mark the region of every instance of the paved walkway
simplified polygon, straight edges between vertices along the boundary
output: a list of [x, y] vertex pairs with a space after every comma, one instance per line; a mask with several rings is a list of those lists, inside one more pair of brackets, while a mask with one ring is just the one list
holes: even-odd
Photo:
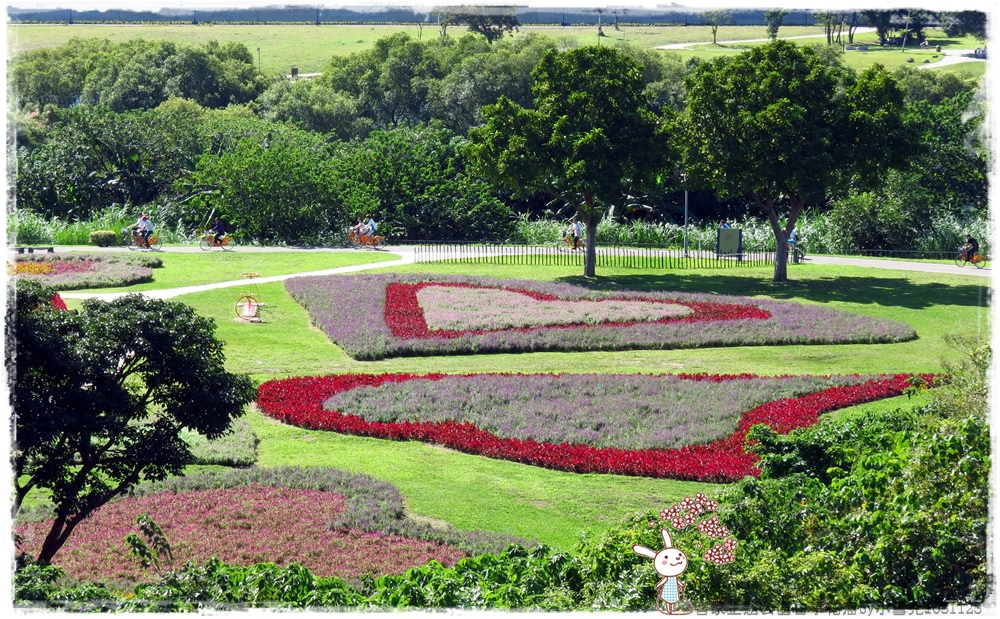
[[[859, 258], [812, 255], [806, 259], [804, 266], [811, 264], [855, 266], [859, 267], [972, 276], [992, 278], [992, 267], [979, 269], [969, 265], [962, 267], [953, 264], [870, 258]], [[410, 246], [393, 246], [384, 249], [387, 261], [355, 265], [322, 270], [256, 278], [252, 281], [257, 284], [284, 281], [290, 278], [304, 276], [318, 276], [356, 272], [411, 264], [415, 263], [414, 247]], [[188, 294], [247, 285], [248, 279], [230, 281], [183, 287], [144, 291], [143, 295], [151, 298], [166, 299]], [[240, 247], [239, 252], [309, 252], [322, 251], [331, 252], [358, 251], [344, 248]], [[84, 291], [68, 291], [60, 293], [62, 297], [74, 299], [93, 298], [109, 300], [131, 293], [124, 292], [108, 293], [96, 293]], [[194, 247], [168, 247], [169, 252], [188, 252], [201, 251]], [[61, 248], [68, 251], [78, 249], [94, 251], [93, 247]], [[113, 248], [109, 251], [117, 251], [122, 248]], [[790, 269], [800, 268], [789, 264]], [[790, 273], [793, 278], [795, 274], [793, 269]]]
[[[277, 282], [300, 276], [318, 276], [356, 272], [366, 270], [411, 264], [415, 261], [413, 249], [404, 247], [386, 251], [387, 261], [346, 266], [322, 270], [256, 278], [251, 281], [255, 284]], [[143, 295], [150, 298], [167, 299], [183, 295], [211, 290], [248, 285], [251, 280], [241, 279], [230, 281], [183, 287], [143, 291]], [[60, 293], [60, 297], [74, 299], [95, 298], [103, 300], [111, 300], [131, 293], [126, 292], [104, 293], [89, 293], [85, 291], [68, 291]], [[254, 252], [291, 252], [324, 251], [332, 252], [353, 251], [340, 248], [267, 248], [241, 247], [239, 251]], [[170, 247], [169, 252], [178, 251], [186, 253], [198, 248], [179, 247]]]

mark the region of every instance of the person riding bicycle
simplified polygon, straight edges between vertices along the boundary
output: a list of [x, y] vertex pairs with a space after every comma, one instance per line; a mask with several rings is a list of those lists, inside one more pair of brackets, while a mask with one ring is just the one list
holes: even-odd
[[149, 239], [153, 231], [153, 225], [146, 215], [141, 214], [138, 220], [131, 228], [134, 233], [138, 233], [142, 242], [146, 247], [148, 249], [152, 249], [150, 244]]
[[966, 261], [972, 262], [979, 249], [978, 241], [970, 235], [967, 235], [967, 239], [966, 243], [962, 248]]
[[374, 236], [377, 231], [377, 224], [370, 214], [368, 220], [365, 225], [364, 233], [370, 236]]
[[581, 222], [578, 221], [576, 215], [572, 219], [571, 233], [573, 236], [573, 244], [574, 248], [582, 246], [583, 227]]
[[363, 234], [366, 227], [363, 217], [358, 217], [357, 223], [349, 228], [349, 236], [359, 237], [362, 233]]
[[222, 237], [226, 234], [226, 228], [224, 223], [220, 218], [216, 218], [214, 225], [207, 231], [215, 233], [214, 238], [214, 243], [218, 246], [221, 242]]
[[793, 228], [788, 237], [787, 242], [789, 251], [793, 250], [798, 242], [797, 229]]

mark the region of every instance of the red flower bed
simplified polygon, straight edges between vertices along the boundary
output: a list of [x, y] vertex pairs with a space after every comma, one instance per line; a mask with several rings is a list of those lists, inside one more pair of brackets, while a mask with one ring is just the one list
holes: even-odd
[[[483, 288], [472, 284], [431, 282], [397, 283], [386, 285], [385, 322], [395, 337], [406, 338], [455, 338], [471, 334], [484, 334], [486, 330], [431, 330], [428, 326], [417, 296], [418, 290], [430, 286], [443, 286], [473, 288]], [[647, 303], [667, 303], [686, 306], [694, 311], [691, 315], [647, 322], [667, 323], [678, 322], [700, 322], [721, 320], [766, 319], [771, 317], [770, 312], [757, 307], [742, 305], [688, 301], [651, 299]], [[636, 322], [609, 322], [596, 325], [585, 325], [571, 324], [509, 329], [502, 330], [524, 332], [545, 329], [572, 329], [628, 326]], [[518, 288], [503, 288], [510, 291], [519, 293], [539, 301], [560, 301], [559, 297], [537, 291]], [[603, 300], [629, 300], [609, 298]]]
[[[371, 422], [353, 415], [322, 409], [323, 402], [336, 393], [364, 386], [373, 386], [419, 378], [437, 380], [445, 374], [351, 374], [317, 377], [301, 377], [266, 382], [259, 387], [257, 404], [264, 413], [281, 421], [305, 428], [395, 440], [414, 440], [443, 445], [463, 452], [566, 471], [585, 473], [605, 473], [714, 482], [728, 482], [760, 474], [756, 467], [757, 457], [744, 450], [745, 435], [754, 424], [765, 423], [780, 434], [815, 424], [820, 414], [841, 408], [900, 395], [907, 386], [908, 374], [888, 375], [856, 385], [833, 387], [800, 397], [768, 402], [745, 412], [735, 431], [725, 439], [678, 449], [635, 450], [612, 448], [597, 448], [584, 444], [553, 444], [513, 438], [501, 438], [465, 422]], [[680, 376], [685, 379], [719, 381], [732, 380], [735, 376], [699, 374]], [[929, 382], [933, 376], [922, 376]]]

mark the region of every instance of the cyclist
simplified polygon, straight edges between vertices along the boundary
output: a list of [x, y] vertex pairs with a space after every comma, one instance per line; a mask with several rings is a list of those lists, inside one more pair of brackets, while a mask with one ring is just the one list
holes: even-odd
[[349, 228], [349, 236], [353, 235], [357, 237], [364, 232], [366, 225], [363, 220], [363, 217], [358, 217], [357, 223]]
[[798, 240], [797, 233], [797, 229], [793, 228], [788, 237], [787, 242], [788, 246], [788, 250], [790, 251], [794, 250], [796, 244]]
[[377, 224], [370, 214], [367, 222], [365, 225], [366, 229], [365, 234], [372, 236], [376, 235], [377, 228]]
[[153, 225], [146, 215], [141, 214], [136, 223], [131, 228], [133, 231], [138, 233], [142, 241], [145, 245], [147, 249], [152, 249], [148, 239], [152, 235], [153, 229]]
[[582, 247], [582, 242], [583, 230], [582, 223], [578, 221], [576, 215], [572, 219], [572, 225], [571, 232], [573, 236], [573, 244], [574, 248]]
[[213, 226], [209, 230], [209, 232], [214, 232], [214, 242], [217, 246], [221, 243], [221, 239], [226, 233], [225, 225], [220, 218], [216, 218]]
[[979, 250], [979, 245], [977, 240], [970, 235], [967, 235], [967, 240], [962, 249], [965, 256], [965, 261], [973, 262], [975, 256]]

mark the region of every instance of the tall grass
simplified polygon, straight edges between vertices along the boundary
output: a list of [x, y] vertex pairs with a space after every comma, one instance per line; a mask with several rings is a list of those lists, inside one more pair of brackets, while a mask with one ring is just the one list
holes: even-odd
[[[46, 219], [43, 215], [27, 209], [18, 209], [8, 213], [6, 231], [8, 244], [90, 245], [90, 232], [98, 230], [111, 230], [117, 232], [122, 228], [134, 224], [140, 212], [138, 207], [114, 204], [104, 209], [85, 221], [56, 218]], [[184, 229], [179, 222], [172, 226], [168, 221], [164, 221], [157, 216], [160, 209], [148, 204], [145, 211], [154, 223], [156, 233], [167, 243], [183, 242], [190, 239], [192, 232]]]
[[[602, 245], [653, 245], [668, 248], [679, 248], [683, 246], [684, 226], [667, 222], [621, 221], [604, 218], [597, 225], [597, 244]], [[971, 221], [962, 220], [948, 213], [931, 214], [931, 233], [920, 235], [917, 246], [905, 249], [926, 252], [952, 252], [956, 246], [964, 243], [966, 234], [971, 234], [979, 240], [982, 247], [988, 248], [990, 236], [990, 221], [981, 217]], [[826, 213], [811, 210], [801, 213], [796, 223], [797, 235], [811, 253], [849, 253], [856, 250], [882, 249], [865, 247], [849, 248], [839, 247], [835, 239], [832, 221]], [[513, 243], [546, 245], [558, 242], [569, 227], [569, 220], [541, 219], [532, 220], [526, 215], [519, 215], [514, 232], [508, 240]], [[775, 246], [774, 234], [768, 221], [757, 217], [748, 217], [733, 226], [741, 229], [744, 249], [750, 251], [766, 250]], [[714, 221], [692, 220], [688, 228], [688, 243], [691, 248], [714, 248], [717, 236], [717, 225]]]

